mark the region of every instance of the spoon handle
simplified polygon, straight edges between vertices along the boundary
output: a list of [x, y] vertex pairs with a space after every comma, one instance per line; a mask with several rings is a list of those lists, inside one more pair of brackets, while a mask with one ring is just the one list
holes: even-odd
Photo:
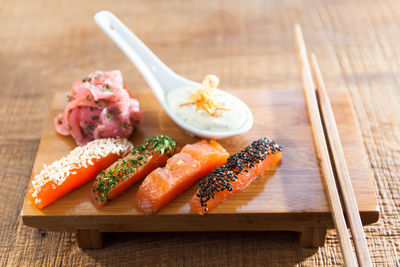
[[94, 17], [97, 24], [118, 46], [127, 56], [142, 74], [160, 102], [164, 102], [165, 96], [165, 92], [175, 88], [179, 85], [181, 86], [187, 80], [179, 76], [164, 64], [143, 42], [120, 21], [115, 15], [108, 11], [100, 11]]

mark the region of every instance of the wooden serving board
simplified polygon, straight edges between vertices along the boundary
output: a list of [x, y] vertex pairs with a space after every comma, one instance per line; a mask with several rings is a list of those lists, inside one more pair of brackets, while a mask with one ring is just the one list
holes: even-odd
[[[40, 211], [25, 198], [21, 214], [24, 224], [34, 227], [51, 231], [68, 231], [77, 233], [78, 243], [81, 247], [101, 247], [101, 232], [147, 232], [170, 231], [259, 231], [280, 230], [301, 232], [300, 241], [302, 245], [307, 247], [323, 245], [327, 227], [332, 229], [333, 225], [324, 191], [303, 95], [301, 90], [237, 90], [231, 92], [246, 102], [254, 113], [254, 126], [248, 133], [219, 141], [231, 153], [236, 153], [252, 141], [264, 136], [270, 137], [283, 147], [282, 163], [257, 179], [247, 188], [226, 201], [206, 216], [200, 216], [192, 213], [188, 204], [198, 186], [192, 187], [154, 215], [146, 215], [134, 208], [132, 202], [138, 185], [100, 209], [96, 209], [89, 199], [90, 182]], [[329, 93], [331, 100], [357, 200], [363, 223], [368, 224], [376, 222], [379, 216], [377, 200], [361, 140], [347, 94], [340, 92]], [[161, 134], [169, 135], [177, 140], [180, 146], [199, 140], [188, 135], [173, 122], [162, 109], [151, 92], [136, 94], [144, 113], [144, 120], [130, 139], [136, 145], [141, 143], [145, 138]], [[62, 111], [66, 103], [66, 93], [55, 94], [32, 171], [32, 176], [40, 172], [44, 164], [49, 164], [67, 154], [76, 146], [71, 137], [64, 137], [55, 133], [53, 126], [53, 118]]]

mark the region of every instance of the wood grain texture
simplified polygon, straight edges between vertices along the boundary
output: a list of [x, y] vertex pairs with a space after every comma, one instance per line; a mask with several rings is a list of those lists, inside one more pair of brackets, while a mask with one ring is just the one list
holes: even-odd
[[[329, 94], [349, 94], [362, 135], [378, 198], [381, 215], [379, 222], [365, 229], [373, 263], [379, 266], [400, 266], [400, 164], [400, 89], [400, 3], [396, 1], [353, 0], [321, 1], [317, 0], [293, 1], [234, 0], [230, 1], [155, 1], [99, 1], [95, 3], [87, 1], [10, 1], [0, 0], [0, 81], [0, 266], [41, 266], [45, 265], [88, 266], [112, 265], [167, 266], [241, 265], [310, 266], [343, 265], [335, 232], [329, 230], [323, 249], [301, 249], [297, 241], [297, 234], [288, 232], [170, 233], [104, 234], [106, 247], [100, 251], [80, 250], [73, 235], [68, 233], [48, 233], [23, 226], [19, 216], [28, 177], [31, 170], [53, 93], [67, 91], [74, 80], [96, 69], [122, 69], [127, 86], [134, 91], [149, 90], [141, 76], [118, 49], [94, 24], [92, 15], [99, 10], [108, 9], [120, 17], [163, 60], [180, 74], [192, 79], [201, 80], [206, 72], [220, 75], [223, 89], [264, 88], [274, 89], [301, 88], [292, 29], [295, 22], [301, 23], [308, 48], [318, 55]], [[348, 156], [359, 151], [344, 151]]]
[[305, 248], [312, 248], [321, 247], [325, 243], [326, 233], [326, 228], [324, 227], [306, 227], [300, 234], [299, 241], [300, 245]]
[[102, 248], [103, 246], [103, 241], [102, 234], [99, 230], [95, 229], [77, 229], [76, 232], [78, 246], [81, 248]]
[[[280, 164], [271, 168], [243, 191], [235, 195], [205, 216], [200, 216], [190, 211], [189, 202], [198, 187], [193, 186], [153, 216], [148, 216], [133, 207], [133, 199], [140, 183], [99, 210], [90, 202], [89, 193], [92, 183], [87, 184], [58, 200], [44, 209], [39, 210], [26, 198], [21, 213], [24, 224], [41, 229], [53, 231], [67, 231], [74, 232], [78, 229], [96, 229], [102, 232], [212, 231], [242, 230], [246, 231], [275, 230], [302, 231], [306, 228], [314, 227], [323, 228], [332, 228], [332, 221], [321, 178], [311, 130], [303, 96], [300, 90], [254, 90], [249, 89], [230, 91], [249, 105], [255, 119], [252, 129], [245, 134], [230, 138], [218, 140], [230, 154], [236, 153], [253, 141], [267, 135], [284, 148], [282, 160]], [[173, 122], [158, 104], [150, 105], [145, 103], [158, 103], [152, 92], [139, 92], [135, 94], [142, 106], [144, 121], [130, 139], [134, 145], [140, 145], [144, 139], [156, 135], [163, 134], [173, 137], [181, 147], [187, 144], [193, 143], [199, 139], [188, 135]], [[38, 152], [32, 172], [32, 177], [40, 172], [44, 164], [48, 165], [66, 155], [76, 146], [72, 138], [61, 136], [54, 131], [54, 117], [61, 112], [67, 103], [67, 93], [55, 94], [43, 132]], [[349, 161], [355, 168], [350, 170], [350, 174], [363, 174], [351, 176], [354, 187], [361, 190], [356, 190], [364, 224], [374, 223], [378, 218], [376, 198], [368, 167], [360, 168], [366, 162], [363, 157], [350, 157]], [[342, 138], [345, 142], [344, 150], [351, 151], [363, 150], [360, 145], [351, 141], [358, 138], [358, 133], [342, 132]], [[356, 128], [354, 121], [347, 117], [337, 123], [342, 127]], [[342, 108], [338, 111], [341, 118], [352, 110], [349, 104], [339, 102]], [[86, 247], [91, 243], [78, 242]], [[340, 101], [349, 101], [346, 97]], [[86, 230], [84, 236], [90, 236]]]

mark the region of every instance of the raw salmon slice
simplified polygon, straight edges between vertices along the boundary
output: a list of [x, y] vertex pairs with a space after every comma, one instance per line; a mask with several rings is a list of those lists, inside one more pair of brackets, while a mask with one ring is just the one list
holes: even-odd
[[95, 140], [88, 143], [82, 147], [77, 147], [66, 156], [59, 160], [54, 162], [50, 165], [44, 167], [42, 171], [32, 179], [32, 185], [27, 196], [33, 204], [40, 209], [47, 206], [71, 191], [93, 179], [97, 174], [105, 169], [119, 158], [124, 156], [133, 149], [133, 145], [125, 139], [108, 138]]
[[183, 148], [180, 153], [176, 154], [168, 160], [165, 167], [156, 169], [147, 176], [139, 188], [134, 200], [134, 205], [143, 211], [147, 214], [151, 214], [156, 212], [185, 191], [199, 179], [206, 175], [212, 170], [226, 162], [229, 155], [223, 147], [215, 141], [209, 141], [203, 140], [194, 144], [187, 145]]
[[144, 143], [134, 150], [127, 156], [117, 161], [106, 170], [102, 172], [97, 176], [90, 193], [91, 201], [99, 208], [100, 208], [110, 201], [123, 193], [131, 187], [132, 185], [146, 177], [150, 172], [157, 168], [165, 165], [167, 161], [176, 151], [176, 141], [170, 137], [161, 135], [146, 139]]
[[198, 190], [190, 201], [190, 206], [193, 211], [201, 215], [207, 213], [234, 194], [244, 189], [255, 179], [264, 173], [267, 169], [280, 161], [281, 157], [281, 147], [274, 142], [265, 137], [256, 141], [228, 159], [227, 163], [217, 168], [213, 171], [205, 178], [200, 182]]
[[[192, 156], [193, 158], [197, 159], [200, 165], [200, 169], [198, 171], [198, 176], [203, 177], [209, 173], [218, 166], [221, 165], [221, 153], [228, 157], [229, 155], [224, 148], [215, 141], [210, 141], [208, 142], [204, 140], [194, 144], [189, 144], [182, 148], [182, 152], [186, 153]], [[227, 161], [224, 159], [224, 163]]]

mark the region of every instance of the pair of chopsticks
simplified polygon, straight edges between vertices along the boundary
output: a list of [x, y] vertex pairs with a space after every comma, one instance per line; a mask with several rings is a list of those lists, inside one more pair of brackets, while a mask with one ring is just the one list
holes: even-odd
[[354, 254], [342, 207], [339, 193], [336, 187], [336, 183], [328, 150], [328, 145], [332, 153], [332, 160], [336, 169], [338, 184], [341, 191], [341, 197], [345, 207], [347, 218], [351, 231], [359, 266], [372, 266], [370, 257], [360, 216], [345, 159], [335, 120], [323, 79], [315, 54], [311, 54], [311, 67], [310, 65], [300, 25], [295, 24], [295, 36], [300, 62], [304, 92], [317, 154], [320, 161], [323, 176], [333, 219], [338, 235], [345, 266], [356, 266], [357, 262]]

